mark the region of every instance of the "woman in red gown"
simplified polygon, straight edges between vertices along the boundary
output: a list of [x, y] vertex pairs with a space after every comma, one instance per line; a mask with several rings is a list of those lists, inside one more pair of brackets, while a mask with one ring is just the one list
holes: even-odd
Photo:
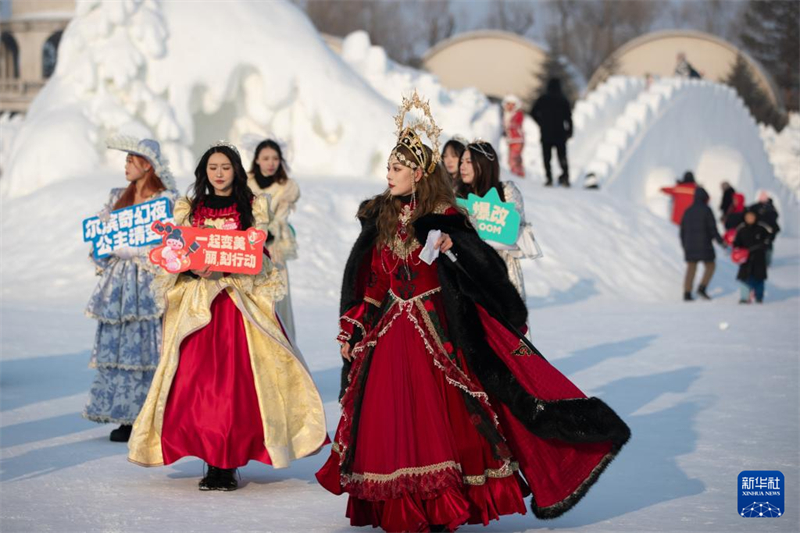
[[[607, 405], [595, 398], [589, 398], [543, 359], [522, 335], [528, 311], [508, 278], [503, 260], [477, 236], [464, 213], [457, 208], [450, 184], [438, 163], [437, 151], [423, 144], [415, 128], [404, 128], [389, 158], [386, 192], [362, 204], [358, 215], [363, 228], [348, 261], [343, 281], [339, 343], [345, 362], [342, 379], [342, 414], [329, 460], [316, 475], [321, 485], [334, 494], [349, 493], [347, 513], [352, 525], [380, 527], [388, 531], [454, 530], [463, 523], [485, 523], [502, 515], [527, 512], [523, 498], [532, 493], [532, 508], [537, 517], [552, 518], [573, 507], [629, 438], [629, 429]], [[426, 104], [416, 96], [406, 101], [397, 124], [402, 125], [404, 112], [415, 106], [425, 111], [428, 121], [425, 131], [436, 145], [437, 132]], [[456, 263], [443, 256], [429, 264], [420, 257], [425, 243], [457, 256]]]

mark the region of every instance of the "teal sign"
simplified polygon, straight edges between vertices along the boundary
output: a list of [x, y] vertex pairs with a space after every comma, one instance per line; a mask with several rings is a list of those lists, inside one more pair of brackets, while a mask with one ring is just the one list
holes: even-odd
[[514, 245], [517, 240], [520, 224], [520, 216], [517, 212], [513, 202], [501, 202], [497, 190], [494, 186], [483, 198], [471, 193], [467, 199], [457, 198], [458, 204], [469, 212], [478, 233], [483, 240], [490, 240], [508, 245]]

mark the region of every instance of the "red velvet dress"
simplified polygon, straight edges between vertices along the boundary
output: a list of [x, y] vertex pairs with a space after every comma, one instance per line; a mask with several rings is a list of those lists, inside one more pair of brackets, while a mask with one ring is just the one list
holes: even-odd
[[[170, 464], [185, 456], [199, 457], [210, 465], [222, 468], [238, 468], [253, 459], [271, 465], [269, 454], [264, 445], [264, 434], [242, 314], [226, 292], [222, 291], [214, 300], [211, 307], [211, 320], [208, 325], [186, 337], [181, 345], [179, 364], [170, 391], [165, 410], [161, 440], [164, 464]], [[235, 205], [215, 209], [201, 206], [194, 215], [192, 225], [196, 227], [213, 226], [222, 229], [242, 229]]]
[[[464, 523], [487, 523], [503, 514], [526, 513], [524, 498], [530, 491], [517, 472], [519, 466], [503, 439], [498, 416], [460, 353], [448, 342], [436, 262], [429, 266], [419, 259], [419, 243], [404, 260], [402, 247], [373, 249], [370, 278], [363, 303], [342, 317], [340, 340], [346, 340], [360, 328], [365, 334], [352, 350], [356, 355], [350, 376], [358, 375], [362, 365], [369, 364], [368, 380], [363, 384], [360, 406], [355, 406], [357, 387], [349, 387], [342, 400], [343, 411], [330, 458], [317, 475], [320, 484], [334, 494], [350, 493], [347, 512], [353, 526], [372, 525], [390, 531], [427, 531], [430, 525], [446, 525], [451, 530]], [[372, 306], [386, 302], [373, 328], [367, 316]], [[345, 454], [354, 437], [358, 444], [348, 460]], [[350, 461], [346, 472], [342, 472], [341, 463]]]

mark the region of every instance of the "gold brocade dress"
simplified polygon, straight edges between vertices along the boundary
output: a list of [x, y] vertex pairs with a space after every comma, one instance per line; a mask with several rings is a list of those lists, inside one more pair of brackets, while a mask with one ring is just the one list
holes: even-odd
[[[265, 256], [262, 271], [256, 275], [233, 274], [205, 279], [160, 272], [153, 284], [156, 297], [165, 307], [161, 358], [145, 403], [134, 425], [129, 444], [129, 461], [145, 466], [168, 464], [183, 456], [195, 455], [220, 468], [234, 468], [253, 458], [283, 469], [293, 460], [315, 453], [325, 442], [327, 435], [322, 401], [300, 353], [287, 338], [276, 315], [275, 305], [285, 294], [284, 277]], [[232, 229], [234, 224], [241, 228], [236, 208], [200, 205], [191, 218], [189, 200], [181, 199], [175, 205], [175, 225], [209, 226]], [[268, 231], [273, 221], [267, 196], [257, 196], [252, 204], [256, 228]], [[256, 437], [248, 428], [257, 427]]]

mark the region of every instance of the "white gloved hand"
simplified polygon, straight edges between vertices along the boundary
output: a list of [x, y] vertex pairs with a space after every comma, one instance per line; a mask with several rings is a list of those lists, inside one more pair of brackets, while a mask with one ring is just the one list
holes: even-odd
[[110, 220], [110, 211], [109, 207], [105, 207], [104, 209], [99, 212], [98, 212], [96, 216], [100, 219], [101, 222], [105, 224], [106, 223]]

